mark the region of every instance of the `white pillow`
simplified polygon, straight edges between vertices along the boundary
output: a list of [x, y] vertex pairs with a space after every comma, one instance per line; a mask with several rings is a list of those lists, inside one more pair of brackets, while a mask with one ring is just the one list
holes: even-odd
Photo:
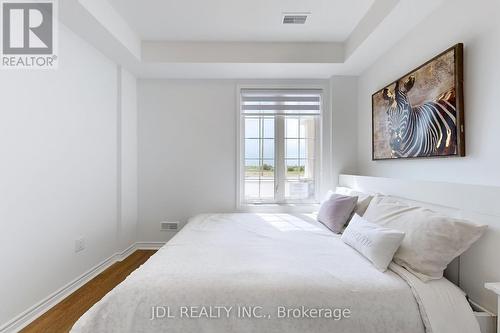
[[405, 234], [399, 231], [381, 227], [376, 224], [368, 222], [356, 214], [351, 220], [341, 237], [341, 240], [355, 249], [372, 262], [375, 267], [381, 271], [385, 271], [392, 260], [394, 255], [404, 238]]
[[423, 281], [442, 278], [444, 270], [451, 261], [469, 248], [475, 241], [479, 239], [486, 229], [486, 225], [477, 225], [467, 221], [446, 216], [424, 208], [411, 206], [395, 198], [383, 196], [376, 196], [371, 202], [364, 216], [366, 220], [379, 225], [405, 232], [406, 236], [394, 257], [394, 261], [413, 273]]
[[[363, 216], [370, 203], [370, 202], [373, 198], [373, 196], [369, 194], [353, 190], [349, 188], [345, 187], [337, 187], [335, 192], [337, 194], [352, 196], [357, 196], [358, 198], [357, 204], [355, 209], [354, 212], [360, 216]], [[335, 193], [334, 192], [333, 191], [329, 191], [330, 195], [330, 196]]]

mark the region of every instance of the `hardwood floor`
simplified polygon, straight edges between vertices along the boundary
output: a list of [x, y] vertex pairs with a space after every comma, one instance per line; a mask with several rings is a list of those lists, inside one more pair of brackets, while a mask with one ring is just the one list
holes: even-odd
[[21, 332], [26, 333], [40, 332], [53, 333], [68, 332], [74, 324], [86, 311], [106, 294], [122, 281], [133, 271], [149, 259], [150, 256], [156, 252], [155, 250], [138, 250], [121, 262], [115, 263], [93, 279], [77, 290], [22, 330]]

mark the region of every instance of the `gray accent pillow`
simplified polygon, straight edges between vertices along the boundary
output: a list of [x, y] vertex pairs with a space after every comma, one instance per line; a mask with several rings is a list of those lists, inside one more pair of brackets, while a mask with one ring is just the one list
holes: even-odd
[[358, 197], [348, 196], [337, 194], [332, 194], [330, 198], [326, 200], [322, 203], [317, 216], [318, 221], [323, 224], [335, 233], [340, 233], [345, 225], [352, 215], [357, 203]]
[[353, 196], [357, 196], [358, 198], [357, 204], [355, 209], [355, 213], [362, 217], [369, 205], [371, 200], [373, 199], [374, 195], [358, 191], [345, 187], [337, 187], [335, 191], [335, 193], [343, 195]]

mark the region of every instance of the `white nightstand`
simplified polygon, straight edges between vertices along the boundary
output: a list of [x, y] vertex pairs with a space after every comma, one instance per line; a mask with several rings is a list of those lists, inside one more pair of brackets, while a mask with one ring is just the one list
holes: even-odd
[[496, 282], [498, 283], [485, 283], [485, 288], [492, 291], [497, 295], [498, 299], [498, 303], [497, 323], [497, 333], [500, 333], [500, 282]]

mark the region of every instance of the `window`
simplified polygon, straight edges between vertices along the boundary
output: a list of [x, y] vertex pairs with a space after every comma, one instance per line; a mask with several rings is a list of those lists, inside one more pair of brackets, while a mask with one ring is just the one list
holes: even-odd
[[311, 203], [316, 202], [316, 190], [318, 182], [318, 172], [320, 152], [319, 134], [321, 111], [321, 102], [322, 91], [317, 89], [241, 89], [240, 94], [240, 199], [240, 203], [245, 204], [272, 203]]

